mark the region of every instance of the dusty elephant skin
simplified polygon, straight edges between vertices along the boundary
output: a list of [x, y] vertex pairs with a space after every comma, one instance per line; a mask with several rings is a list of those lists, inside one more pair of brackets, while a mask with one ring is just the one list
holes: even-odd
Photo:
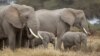
[[[34, 38], [33, 42], [32, 40], [33, 47], [36, 47], [43, 44], [44, 48], [47, 48], [49, 43], [52, 43], [55, 48], [55, 38], [54, 34], [46, 31], [38, 31], [38, 32], [40, 36], [40, 38]], [[32, 37], [32, 36], [31, 35], [31, 37]]]
[[87, 35], [85, 33], [81, 32], [67, 32], [62, 36], [61, 40], [63, 44], [64, 48], [64, 50], [67, 50], [69, 47], [69, 49], [74, 46], [76, 46], [76, 49], [80, 49], [80, 47], [85, 48], [87, 48]]
[[[1, 6], [0, 9], [0, 37], [1, 39], [5, 37], [8, 39], [8, 47], [10, 47], [13, 51], [15, 48], [17, 43], [19, 45], [22, 43], [20, 42], [21, 40], [20, 36], [17, 36], [18, 32], [19, 34], [22, 32], [20, 32], [24, 27], [28, 27], [29, 28], [37, 35], [38, 28], [38, 24], [39, 24], [37, 19], [35, 17], [34, 10], [35, 9], [29, 6], [16, 4], [12, 4], [10, 5]], [[16, 44], [16, 39], [19, 40]]]
[[59, 49], [61, 49], [61, 38], [64, 33], [68, 31], [69, 31], [72, 26], [75, 26], [81, 29], [87, 34], [88, 34], [88, 25], [87, 20], [83, 11], [84, 10], [80, 10], [69, 8], [61, 8], [63, 9], [52, 10], [48, 10], [44, 9], [36, 11], [36, 18], [38, 18], [40, 22], [40, 30], [42, 31], [46, 31], [54, 33], [57, 38], [58, 36], [57, 40], [57, 44], [56, 48]]

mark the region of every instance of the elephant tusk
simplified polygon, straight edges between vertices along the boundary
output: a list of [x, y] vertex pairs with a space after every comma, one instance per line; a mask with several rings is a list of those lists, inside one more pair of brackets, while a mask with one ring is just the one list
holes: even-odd
[[33, 36], [36, 36], [34, 37], [39, 38], [32, 30], [30, 27], [29, 30]]
[[43, 38], [38, 31], [38, 35], [43, 41]]
[[83, 28], [84, 31], [87, 35], [88, 33], [84, 27]]

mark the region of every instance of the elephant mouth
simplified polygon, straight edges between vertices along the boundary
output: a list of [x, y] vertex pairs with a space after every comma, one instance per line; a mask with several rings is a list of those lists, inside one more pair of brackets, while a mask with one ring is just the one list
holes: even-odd
[[43, 38], [38, 31], [38, 35], [37, 35], [33, 32], [31, 28], [29, 28], [30, 33], [35, 37], [38, 38], [43, 39]]

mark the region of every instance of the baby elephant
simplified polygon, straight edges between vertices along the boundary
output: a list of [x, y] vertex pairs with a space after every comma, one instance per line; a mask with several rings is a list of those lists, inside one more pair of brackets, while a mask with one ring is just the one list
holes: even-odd
[[42, 44], [43, 44], [44, 48], [47, 48], [48, 47], [48, 43], [52, 43], [54, 47], [55, 45], [55, 35], [52, 33], [45, 31], [38, 31], [39, 34], [38, 34], [40, 38], [34, 38], [33, 42], [33, 46], [36, 47]]
[[80, 49], [81, 45], [84, 49], [85, 48], [87, 47], [87, 35], [85, 33], [81, 32], [66, 32], [61, 39], [64, 47], [64, 49], [65, 51], [68, 47], [70, 50], [71, 47], [76, 46], [76, 49]]

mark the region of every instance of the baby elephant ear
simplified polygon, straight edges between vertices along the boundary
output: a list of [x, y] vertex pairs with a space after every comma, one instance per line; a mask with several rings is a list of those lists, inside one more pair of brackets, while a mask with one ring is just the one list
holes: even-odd
[[15, 27], [18, 28], [22, 28], [23, 26], [21, 21], [20, 14], [17, 9], [18, 8], [12, 7], [14, 6], [9, 6], [5, 11], [4, 13], [5, 17], [6, 20]]

